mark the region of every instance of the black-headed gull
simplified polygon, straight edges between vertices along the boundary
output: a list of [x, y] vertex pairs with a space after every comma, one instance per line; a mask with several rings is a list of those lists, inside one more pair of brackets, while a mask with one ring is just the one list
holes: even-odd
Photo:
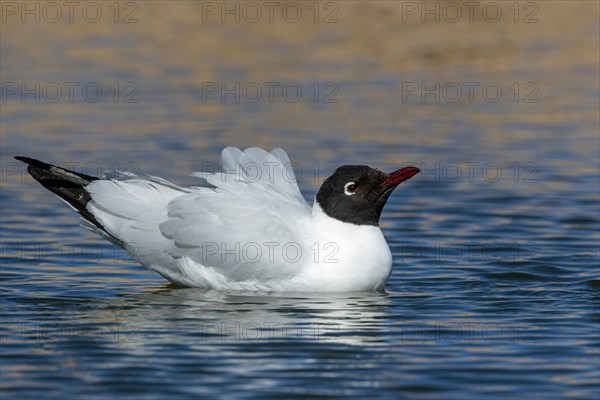
[[28, 171], [36, 180], [79, 212], [84, 219], [85, 226], [126, 250], [140, 263], [171, 281], [183, 286], [219, 289], [269, 291], [363, 291], [383, 289], [391, 272], [392, 260], [391, 252], [379, 227], [380, 214], [389, 196], [398, 185], [420, 172], [417, 167], [405, 167], [389, 174], [367, 166], [349, 165], [339, 167], [323, 183], [311, 208], [299, 190], [288, 155], [281, 148], [268, 152], [259, 148], [240, 149], [229, 146], [222, 151], [221, 172], [192, 174], [201, 178], [197, 187], [180, 187], [157, 177], [118, 173], [99, 178], [81, 174], [25, 157], [15, 157], [28, 164]]

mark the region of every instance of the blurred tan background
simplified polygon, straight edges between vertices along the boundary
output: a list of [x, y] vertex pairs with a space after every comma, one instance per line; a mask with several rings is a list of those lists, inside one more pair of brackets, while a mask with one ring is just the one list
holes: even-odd
[[[597, 157], [599, 38], [599, 3], [594, 1], [479, 2], [472, 12], [460, 2], [345, 1], [331, 2], [277, 2], [270, 23], [269, 9], [260, 3], [236, 2], [142, 1], [118, 3], [118, 12], [112, 2], [78, 2], [69, 23], [68, 9], [56, 2], [63, 16], [55, 23], [56, 7], [42, 2], [2, 2], [1, 67], [3, 90], [1, 135], [3, 161], [17, 152], [57, 160], [94, 160], [103, 165], [134, 160], [146, 171], [171, 176], [205, 161], [216, 161], [218, 149], [226, 145], [284, 147], [299, 161], [351, 159], [365, 164], [374, 158], [383, 165], [411, 158], [422, 160], [460, 160], [482, 157], [495, 160], [505, 157], [542, 163], [576, 165], [587, 172], [594, 171], [595, 164], [581, 165], [579, 159]], [[223, 103], [218, 95], [203, 100], [203, 86], [210, 82], [233, 87], [239, 83], [294, 82], [304, 88], [301, 100], [294, 103], [278, 97], [271, 103], [264, 92], [260, 102], [234, 101], [231, 95]], [[29, 87], [50, 82], [98, 83], [104, 89], [101, 101], [95, 103], [79, 98], [68, 102], [66, 91], [57, 103], [7, 93], [6, 82]], [[404, 101], [403, 92], [407, 84], [443, 85], [450, 83], [478, 82], [474, 100], [470, 102], [465, 91], [457, 102], [417, 94]], [[492, 81], [504, 90], [498, 103], [482, 98], [481, 87]], [[124, 85], [134, 83], [136, 103], [124, 103]], [[323, 103], [326, 83], [334, 83], [336, 103]], [[315, 102], [309, 86], [316, 83], [321, 91], [319, 102]], [[119, 85], [119, 102], [113, 100], [115, 82]], [[571, 154], [554, 158], [556, 148]], [[535, 103], [523, 102], [531, 93]], [[514, 83], [520, 92], [516, 102]]]

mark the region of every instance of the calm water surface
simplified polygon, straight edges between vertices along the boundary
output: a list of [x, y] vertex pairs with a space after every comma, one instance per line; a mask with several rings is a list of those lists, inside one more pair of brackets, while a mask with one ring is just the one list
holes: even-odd
[[[244, 398], [324, 396], [418, 398], [598, 398], [600, 394], [599, 160], [598, 115], [598, 5], [593, 2], [541, 2], [537, 24], [517, 24], [512, 21], [447, 24], [402, 23], [401, 7], [392, 2], [339, 3], [339, 23], [201, 24], [200, 6], [190, 2], [141, 2], [137, 23], [21, 24], [17, 19], [2, 25], [2, 82], [99, 82], [109, 95], [94, 103], [84, 100], [50, 102], [10, 96], [2, 101], [1, 262], [1, 398], [61, 398], [72, 395], [94, 398], [168, 398], [180, 395]], [[159, 175], [180, 184], [194, 184], [189, 174], [217, 161], [220, 149], [225, 145], [284, 147], [300, 168], [300, 187], [310, 202], [333, 165], [368, 164], [388, 171], [405, 162], [417, 163], [424, 171], [395, 191], [382, 215], [382, 228], [394, 255], [393, 273], [384, 293], [309, 294], [243, 293], [175, 288], [129, 259], [126, 254], [82, 228], [72, 210], [35, 183], [11, 156], [25, 154], [94, 174], [117, 168]], [[269, 82], [296, 82], [305, 89], [298, 103], [281, 98], [253, 102], [202, 98], [207, 82]], [[494, 83], [504, 89], [497, 103], [478, 95], [474, 101], [412, 97], [402, 100], [407, 84]], [[113, 83], [138, 85], [137, 103], [115, 102], [109, 89]], [[310, 88], [316, 81], [323, 91], [327, 82], [337, 84], [336, 103], [316, 101]], [[523, 102], [534, 88], [536, 102]], [[515, 102], [514, 82], [522, 92]]]

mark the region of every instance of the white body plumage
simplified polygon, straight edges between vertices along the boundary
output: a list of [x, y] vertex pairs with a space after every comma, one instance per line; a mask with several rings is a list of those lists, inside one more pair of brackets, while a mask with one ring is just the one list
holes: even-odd
[[[256, 147], [245, 151], [229, 147], [222, 152], [223, 173], [194, 174], [207, 181], [200, 187], [180, 188], [158, 178], [124, 175], [118, 180], [96, 180], [86, 187], [92, 198], [87, 207], [108, 233], [123, 243], [133, 258], [171, 281], [186, 286], [218, 289], [276, 291], [354, 291], [383, 289], [391, 270], [392, 260], [390, 250], [379, 227], [342, 222], [326, 215], [316, 201], [311, 209], [302, 196], [295, 179], [289, 172], [290, 161], [284, 151], [277, 149], [270, 153]], [[251, 179], [246, 173], [250, 167], [254, 168]]]

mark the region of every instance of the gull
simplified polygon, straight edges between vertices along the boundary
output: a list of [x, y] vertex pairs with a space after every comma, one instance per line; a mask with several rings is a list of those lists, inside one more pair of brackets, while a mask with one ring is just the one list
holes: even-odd
[[14, 157], [28, 165], [28, 171], [39, 183], [62, 199], [82, 216], [84, 226], [125, 250], [142, 265], [180, 286], [224, 290], [297, 292], [382, 291], [393, 268], [391, 251], [379, 226], [380, 215], [387, 200], [396, 187], [421, 171], [409, 165], [388, 174], [365, 165], [345, 165], [338, 168], [322, 183], [311, 208], [300, 192], [289, 157], [281, 148], [270, 152], [256, 147], [243, 150], [229, 146], [222, 151], [220, 172], [198, 172], [191, 174], [199, 179], [196, 187], [181, 187], [158, 177], [124, 172], [115, 172], [96, 177], [72, 171], [27, 157]]

